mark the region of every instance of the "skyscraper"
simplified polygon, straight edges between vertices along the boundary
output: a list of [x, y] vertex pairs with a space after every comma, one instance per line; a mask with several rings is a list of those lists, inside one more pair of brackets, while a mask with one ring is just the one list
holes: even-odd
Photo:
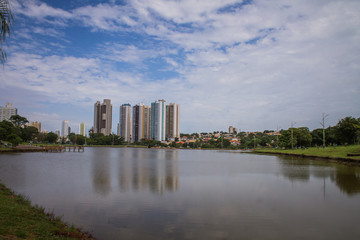
[[98, 100], [94, 105], [94, 133], [102, 133], [105, 135], [110, 135], [112, 132], [112, 107], [111, 100], [109, 99], [104, 99], [102, 105]]
[[69, 134], [69, 124], [68, 120], [63, 120], [62, 123], [62, 130], [61, 134], [62, 132], [61, 136], [65, 138], [67, 138], [67, 137]]
[[156, 140], [161, 141], [165, 140], [165, 127], [166, 121], [165, 123], [166, 117], [166, 107], [165, 100], [159, 100], [152, 103], [151, 104], [151, 119], [150, 134], [150, 138]]
[[180, 113], [179, 109], [180, 109], [179, 105], [175, 103], [170, 103], [170, 104], [166, 106], [166, 137], [175, 139], [176, 138], [180, 138]]
[[132, 127], [131, 114], [131, 105], [129, 104], [122, 104], [120, 107], [120, 116], [118, 130], [118, 134], [121, 138], [122, 136], [126, 142], [130, 142], [131, 140]]
[[137, 142], [144, 138], [144, 104], [140, 103], [142, 104], [138, 104], [133, 107], [133, 112], [132, 118], [133, 122], [132, 127], [133, 125], [132, 138], [132, 142]]
[[83, 136], [87, 135], [86, 134], [86, 130], [85, 123], [83, 122], [81, 122], [79, 126], [79, 134]]
[[151, 107], [149, 106], [144, 106], [144, 137], [145, 139], [149, 139], [151, 138], [150, 135], [150, 131], [151, 115]]
[[16, 115], [17, 115], [17, 109], [12, 106], [12, 104], [7, 102], [5, 105], [5, 107], [0, 106], [0, 121], [7, 120], [7, 121], [9, 120], [11, 116]]

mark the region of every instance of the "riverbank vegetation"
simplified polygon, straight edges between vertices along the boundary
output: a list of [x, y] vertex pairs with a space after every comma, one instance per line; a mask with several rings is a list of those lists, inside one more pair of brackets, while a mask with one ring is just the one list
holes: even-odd
[[44, 208], [37, 206], [32, 206], [29, 200], [25, 197], [14, 193], [2, 184], [0, 184], [0, 239], [90, 239], [95, 239], [90, 234], [82, 232], [73, 226], [69, 226], [62, 222], [60, 218], [51, 213], [47, 213]]
[[273, 149], [275, 148], [270, 149], [268, 148], [256, 149], [252, 152], [258, 153], [277, 154], [281, 154], [301, 156], [316, 157], [332, 159], [346, 160], [352, 160], [360, 163], [360, 145], [353, 145], [349, 146], [335, 146], [323, 148], [319, 147], [304, 148], [294, 149]]
[[18, 115], [10, 117], [10, 121], [0, 121], [0, 147], [10, 146], [14, 147], [20, 144], [30, 144], [34, 145], [39, 144], [69, 144], [95, 146], [121, 146], [162, 147], [202, 149], [246, 149], [265, 148], [288, 149], [296, 149], [300, 148], [355, 145], [360, 143], [360, 118], [346, 117], [338, 122], [336, 126], [331, 126], [327, 128], [319, 128], [311, 131], [306, 127], [290, 128], [286, 130], [282, 129], [278, 131], [268, 130], [261, 132], [234, 132], [230, 133], [224, 132], [181, 134], [180, 138], [170, 139], [166, 139], [166, 141], [158, 141], [150, 139], [142, 139], [136, 143], [125, 142], [123, 138], [115, 134], [111, 134], [107, 136], [101, 133], [95, 133], [89, 132], [88, 137], [71, 132], [67, 138], [61, 137], [52, 132], [46, 133], [39, 133], [36, 127], [27, 126], [28, 120]]

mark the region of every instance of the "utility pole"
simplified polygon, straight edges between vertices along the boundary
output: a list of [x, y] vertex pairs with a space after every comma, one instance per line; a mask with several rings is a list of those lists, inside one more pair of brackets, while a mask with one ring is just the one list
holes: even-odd
[[297, 123], [292, 121], [291, 124], [291, 147], [293, 150], [293, 126]]
[[323, 148], [325, 148], [325, 120], [327, 116], [328, 118], [328, 114], [322, 113], [322, 122], [320, 123], [323, 129]]
[[279, 128], [281, 127], [277, 126], [276, 137], [277, 138], [276, 142], [277, 140], [276, 144], [276, 148], [278, 148], [279, 140], [278, 141], [279, 134], [278, 136]]
[[255, 143], [255, 141], [256, 139], [254, 134], [254, 150], [256, 148]]

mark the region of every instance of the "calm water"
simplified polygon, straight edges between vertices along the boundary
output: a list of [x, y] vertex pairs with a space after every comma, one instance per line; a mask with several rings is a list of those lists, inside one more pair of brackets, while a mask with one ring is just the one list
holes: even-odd
[[172, 150], [146, 149], [86, 148], [85, 152], [4, 154], [0, 154], [0, 181], [17, 192], [29, 196], [32, 202], [40, 205], [60, 216], [67, 222], [81, 227], [100, 239], [275, 239], [360, 239], [360, 168], [295, 158], [247, 154], [227, 151]]

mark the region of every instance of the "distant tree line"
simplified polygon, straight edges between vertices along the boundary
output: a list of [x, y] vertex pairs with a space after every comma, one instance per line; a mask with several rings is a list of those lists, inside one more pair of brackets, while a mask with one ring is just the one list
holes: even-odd
[[[245, 133], [240, 133], [239, 136], [241, 139], [241, 148], [267, 147], [292, 148], [298, 148], [322, 146], [325, 139], [325, 146], [346, 145], [358, 144], [360, 141], [360, 118], [346, 117], [340, 120], [339, 121], [336, 126], [329, 127], [325, 129], [320, 128], [310, 131], [308, 127], [290, 128], [286, 130], [281, 130], [279, 136], [266, 134], [266, 130], [262, 133], [250, 134], [245, 137]], [[325, 132], [325, 138], [323, 137]]]
[[[214, 137], [206, 141], [201, 136], [207, 133], [180, 134], [181, 136], [195, 139], [190, 142], [181, 142], [178, 138], [168, 145], [159, 141], [148, 139], [142, 139], [138, 142], [132, 143], [134, 145], [141, 145], [149, 147], [166, 147], [168, 146], [178, 148], [216, 148], [239, 149], [246, 149], [260, 147], [293, 148], [304, 148], [312, 146], [323, 146], [325, 139], [325, 146], [334, 145], [344, 145], [359, 144], [360, 140], [360, 118], [346, 117], [338, 121], [335, 126], [324, 129], [320, 128], [311, 131], [306, 127], [290, 128], [286, 130], [281, 130], [279, 135], [269, 134], [275, 132], [267, 130], [263, 132], [250, 133], [240, 132], [236, 136], [241, 142], [236, 145], [232, 145], [229, 139], [224, 137], [225, 133], [221, 132], [213, 132], [220, 137]], [[10, 143], [13, 147], [24, 142], [45, 143], [43, 144], [52, 143], [70, 144], [85, 145], [119, 145], [130, 144], [125, 142], [123, 138], [113, 134], [106, 136], [101, 133], [89, 133], [89, 138], [78, 134], [72, 133], [66, 138], [59, 138], [58, 135], [52, 132], [46, 133], [39, 133], [37, 128], [31, 126], [27, 126], [28, 120], [24, 117], [17, 115], [13, 115], [9, 120], [0, 122], [0, 141]]]

